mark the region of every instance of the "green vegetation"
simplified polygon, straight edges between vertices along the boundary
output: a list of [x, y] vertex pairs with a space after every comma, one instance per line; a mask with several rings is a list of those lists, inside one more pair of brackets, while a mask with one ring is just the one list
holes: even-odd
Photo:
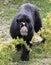
[[[7, 2], [4, 2], [4, 0], [1, 0], [0, 3], [0, 65], [51, 65], [51, 0], [43, 0], [45, 1], [41, 0], [18, 0], [20, 1], [16, 0], [7, 0]], [[38, 35], [42, 34], [42, 38], [43, 37], [47, 40], [43, 43], [38, 44], [40, 43], [37, 44], [39, 45], [34, 45], [33, 41], [34, 43], [34, 36], [33, 38], [32, 45], [33, 43], [32, 49], [28, 48], [30, 47], [25, 44], [26, 42], [22, 40], [24, 39], [18, 39], [14, 40], [16, 39], [13, 40], [11, 39], [9, 31], [10, 25], [14, 16], [17, 12], [20, 5], [24, 3], [27, 3], [25, 2], [29, 2], [36, 5], [38, 7], [43, 23], [43, 28], [41, 29], [42, 30], [37, 33]], [[22, 51], [21, 53], [22, 50], [19, 52], [18, 53], [15, 47], [16, 44], [19, 44], [20, 42], [23, 46], [23, 43], [26, 47], [28, 51], [29, 49], [31, 51], [30, 54], [30, 60], [25, 62], [24, 60], [24, 62], [20, 60], [20, 58]]]

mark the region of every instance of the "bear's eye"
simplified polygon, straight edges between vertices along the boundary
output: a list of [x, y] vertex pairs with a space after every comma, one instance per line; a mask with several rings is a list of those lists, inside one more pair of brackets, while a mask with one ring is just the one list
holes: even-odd
[[26, 23], [25, 26], [28, 27], [29, 23]]
[[19, 24], [21, 28], [23, 26], [24, 25], [20, 22]]
[[20, 24], [20, 27], [22, 27], [22, 24]]

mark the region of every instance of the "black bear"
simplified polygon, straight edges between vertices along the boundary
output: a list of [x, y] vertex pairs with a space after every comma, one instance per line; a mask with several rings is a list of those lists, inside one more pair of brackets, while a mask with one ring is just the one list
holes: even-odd
[[[29, 3], [24, 3], [26, 4], [21, 5], [21, 7], [20, 7], [18, 12], [14, 18], [11, 25], [10, 30], [11, 37], [16, 39], [18, 35], [19, 38], [23, 38], [26, 42], [28, 46], [29, 44], [30, 48], [31, 46], [30, 42], [34, 34], [34, 30], [36, 33], [41, 29], [42, 25], [42, 22], [37, 8], [35, 8], [37, 7]], [[24, 47], [26, 46], [22, 46], [23, 50], [22, 52], [21, 59], [23, 61], [25, 61], [29, 60], [29, 51]], [[19, 45], [17, 46], [18, 50], [21, 48], [21, 45]]]

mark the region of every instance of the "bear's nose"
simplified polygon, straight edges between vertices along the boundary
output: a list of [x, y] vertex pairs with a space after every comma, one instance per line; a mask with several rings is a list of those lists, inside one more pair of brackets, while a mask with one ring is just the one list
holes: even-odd
[[28, 32], [28, 30], [26, 26], [23, 26], [21, 30], [23, 32]]

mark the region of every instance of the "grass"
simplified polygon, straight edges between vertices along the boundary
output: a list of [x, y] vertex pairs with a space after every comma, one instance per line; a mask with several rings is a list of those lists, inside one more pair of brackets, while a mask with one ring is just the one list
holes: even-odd
[[[20, 1], [16, 0], [9, 0], [8, 3], [4, 4], [3, 1], [3, 0], [2, 1], [2, 3], [0, 0], [0, 50], [2, 48], [4, 49], [0, 51], [0, 65], [18, 65], [16, 64], [21, 65], [51, 65], [51, 32], [50, 34], [51, 26], [51, 22], [50, 24], [51, 20], [51, 13], [49, 13], [51, 10], [51, 1], [49, 0], [43, 0], [45, 1], [41, 0], [18, 0]], [[46, 33], [42, 32], [42, 35], [47, 39], [45, 43], [45, 44], [36, 45], [32, 47], [32, 52], [30, 52], [30, 60], [25, 62], [24, 60], [24, 62], [20, 60], [21, 52], [22, 51], [18, 52], [16, 51], [14, 47], [15, 46], [11, 46], [11, 48], [7, 46], [5, 48], [4, 44], [5, 45], [4, 43], [9, 43], [11, 41], [10, 32], [9, 34], [10, 25], [12, 21], [13, 18], [17, 12], [20, 5], [24, 3], [27, 3], [25, 2], [29, 2], [36, 5], [38, 7], [43, 23], [43, 28], [45, 28], [45, 29], [50, 31], [47, 32], [46, 30]], [[47, 14], [48, 13], [50, 14]]]

